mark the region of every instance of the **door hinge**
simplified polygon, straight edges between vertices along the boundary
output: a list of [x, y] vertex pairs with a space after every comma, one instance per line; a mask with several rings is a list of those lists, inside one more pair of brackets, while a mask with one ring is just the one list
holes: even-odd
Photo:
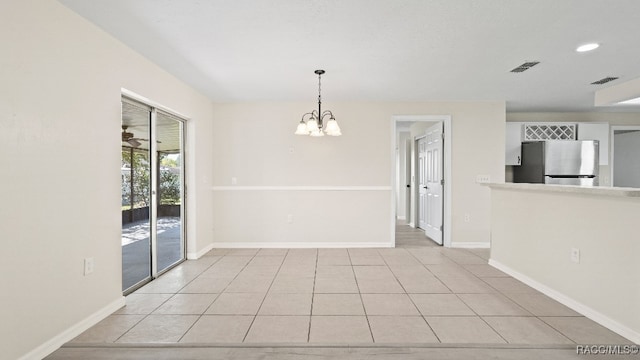
[[440, 231], [443, 231], [443, 225], [440, 226]]
[[444, 185], [445, 183], [444, 179], [441, 179], [440, 182], [441, 185]]

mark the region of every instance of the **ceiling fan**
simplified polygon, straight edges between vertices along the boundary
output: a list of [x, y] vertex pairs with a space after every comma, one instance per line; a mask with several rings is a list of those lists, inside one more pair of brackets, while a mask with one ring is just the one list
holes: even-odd
[[128, 144], [132, 147], [135, 148], [139, 147], [141, 145], [141, 141], [150, 141], [147, 139], [134, 137], [133, 133], [127, 131], [128, 127], [127, 125], [122, 125], [121, 141]]

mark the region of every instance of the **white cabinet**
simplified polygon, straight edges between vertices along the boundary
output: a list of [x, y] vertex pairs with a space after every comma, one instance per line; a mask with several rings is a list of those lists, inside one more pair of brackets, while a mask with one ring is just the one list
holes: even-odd
[[521, 165], [521, 150], [522, 134], [522, 130], [523, 122], [507, 122], [505, 129], [505, 165]]
[[[571, 126], [575, 129], [575, 123], [571, 124], [563, 123], [535, 123], [513, 122], [506, 122], [505, 129], [505, 166], [521, 165], [521, 144], [524, 139], [524, 124], [529, 125], [529, 130], [534, 125], [545, 125], [548, 129], [561, 128]], [[609, 123], [589, 123], [581, 122], [577, 124], [577, 140], [599, 140], [599, 159], [600, 165], [608, 165], [609, 159]], [[546, 132], [540, 136], [548, 136], [547, 139], [557, 139], [559, 135], [555, 133], [549, 135]]]
[[609, 159], [608, 153], [609, 151], [609, 123], [578, 123], [578, 140], [599, 140], [599, 161], [600, 165], [608, 165]]

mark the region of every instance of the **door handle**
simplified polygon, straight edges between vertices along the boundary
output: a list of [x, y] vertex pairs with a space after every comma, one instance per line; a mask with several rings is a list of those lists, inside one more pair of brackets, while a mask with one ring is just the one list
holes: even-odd
[[424, 189], [428, 189], [428, 186], [424, 186]]

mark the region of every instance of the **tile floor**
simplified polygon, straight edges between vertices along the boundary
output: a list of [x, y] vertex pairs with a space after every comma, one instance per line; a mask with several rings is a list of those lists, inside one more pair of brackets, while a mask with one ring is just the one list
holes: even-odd
[[216, 249], [197, 261], [188, 261], [127, 297], [127, 305], [73, 340], [72, 344], [104, 343], [251, 344], [356, 344], [388, 343], [447, 344], [537, 344], [630, 343], [623, 338], [488, 265], [489, 250], [446, 249], [438, 246], [411, 228], [398, 226], [398, 248], [380, 249]]

